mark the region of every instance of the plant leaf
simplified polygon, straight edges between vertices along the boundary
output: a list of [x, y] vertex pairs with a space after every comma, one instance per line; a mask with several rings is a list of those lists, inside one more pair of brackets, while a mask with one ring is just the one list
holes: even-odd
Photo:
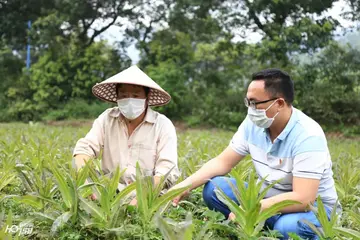
[[102, 222], [105, 222], [106, 220], [105, 215], [104, 217], [102, 209], [97, 206], [97, 205], [92, 202], [88, 201], [83, 198], [79, 198], [80, 200], [80, 204], [86, 212], [90, 214], [97, 219], [98, 219]]
[[113, 176], [112, 176], [109, 188], [109, 193], [112, 197], [113, 196], [117, 193], [116, 192], [120, 178], [124, 173], [127, 170], [125, 169], [121, 171], [120, 170], [119, 166], [118, 166], [115, 171], [115, 175], [114, 173]]
[[113, 202], [112, 203], [111, 207], [113, 208], [115, 206], [120, 203], [121, 200], [134, 190], [135, 190], [136, 186], [136, 182], [134, 182], [132, 183], [124, 188], [124, 189], [117, 194]]
[[72, 205], [72, 201], [73, 195], [72, 197], [70, 187], [60, 171], [59, 172], [59, 167], [55, 165], [50, 171], [51, 172], [52, 172], [58, 184], [58, 188], [60, 191], [64, 202], [67, 207], [67, 208], [71, 209]]
[[11, 182], [15, 179], [16, 175], [12, 173], [8, 172], [9, 173], [5, 173], [0, 179], [0, 191]]
[[266, 209], [261, 212], [257, 220], [257, 223], [264, 221], [265, 221], [269, 218], [281, 212], [280, 211], [280, 210], [288, 206], [290, 206], [296, 204], [301, 204], [297, 201], [289, 200], [286, 200], [279, 202]]
[[147, 192], [152, 190], [147, 188], [146, 187], [146, 183], [142, 174], [139, 163], [138, 161], [136, 164], [136, 194], [138, 206], [138, 208], [142, 216], [142, 220], [144, 223], [148, 221], [150, 217], [149, 216], [150, 213], [149, 212], [148, 199]]
[[349, 229], [341, 227], [335, 227], [334, 229], [337, 231], [343, 236], [347, 237], [347, 238], [356, 240], [360, 240], [360, 232], [352, 229]]
[[241, 227], [245, 225], [244, 215], [244, 211], [238, 206], [236, 202], [235, 202], [222, 191], [222, 189], [214, 189], [215, 193], [219, 200], [221, 201], [229, 207], [229, 208], [235, 215], [236, 216], [235, 221], [239, 223]]
[[160, 207], [164, 205], [173, 199], [181, 193], [185, 191], [185, 190], [189, 188], [190, 187], [182, 187], [184, 188], [180, 188], [169, 191], [161, 196], [162, 197], [157, 198], [151, 207], [150, 212], [152, 214], [158, 210], [160, 209]]
[[161, 216], [157, 214], [154, 218], [155, 222], [155, 224], [159, 229], [162, 235], [163, 239], [168, 240], [178, 240], [178, 238], [175, 233], [172, 226], [169, 225]]
[[318, 236], [321, 238], [323, 237], [323, 235], [316, 226], [312, 223], [305, 219], [301, 219], [300, 221], [301, 221], [309, 226], [316, 234]]
[[71, 218], [72, 214], [69, 210], [68, 212], [66, 212], [61, 215], [57, 218], [56, 219], [53, 223], [51, 228], [51, 232], [53, 236], [58, 230], [60, 228], [66, 223], [67, 223], [70, 218]]
[[34, 212], [33, 214], [36, 216], [43, 218], [44, 218], [51, 221], [52, 222], [53, 222], [57, 219], [56, 218], [48, 214], [47, 214], [40, 212]]

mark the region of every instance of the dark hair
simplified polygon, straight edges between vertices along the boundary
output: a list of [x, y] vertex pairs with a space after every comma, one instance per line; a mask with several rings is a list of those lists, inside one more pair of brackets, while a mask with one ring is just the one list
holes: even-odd
[[[146, 97], [148, 97], [148, 96], [150, 92], [150, 88], [148, 87], [142, 86], [144, 89]], [[118, 89], [120, 88], [121, 84], [122, 83], [118, 83], [117, 85], [116, 83], [116, 94], [118, 94]]]
[[280, 69], [273, 68], [271, 69], [266, 69], [253, 74], [252, 76], [252, 80], [263, 80], [265, 83], [265, 90], [273, 96], [271, 97], [283, 97], [289, 106], [293, 103], [294, 97], [294, 85], [292, 80], [290, 76], [285, 72], [280, 70]]
[[150, 90], [150, 88], [148, 87], [144, 87], [146, 97], [148, 97]]

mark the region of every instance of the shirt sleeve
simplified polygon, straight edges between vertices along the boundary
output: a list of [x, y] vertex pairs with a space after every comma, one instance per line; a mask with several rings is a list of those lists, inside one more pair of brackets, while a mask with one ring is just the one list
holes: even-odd
[[244, 118], [246, 119], [242, 122], [237, 131], [230, 142], [229, 146], [236, 152], [240, 155], [245, 156], [249, 154], [249, 148], [247, 140], [247, 129], [248, 124], [247, 122], [249, 121], [248, 118]]
[[167, 119], [165, 123], [162, 127], [160, 131], [157, 148], [157, 153], [158, 157], [155, 166], [155, 176], [163, 176], [167, 174], [171, 170], [167, 180], [167, 187], [169, 187], [175, 183], [179, 176], [178, 164], [177, 145], [177, 137], [175, 128], [171, 121]]
[[105, 112], [99, 116], [94, 122], [91, 129], [86, 135], [85, 137], [78, 140], [76, 144], [73, 152], [73, 156], [80, 154], [83, 154], [92, 157], [99, 157], [100, 153], [100, 151], [103, 147], [104, 143], [104, 130]]
[[327, 146], [326, 140], [321, 137], [317, 136], [313, 136], [306, 139], [296, 146], [294, 150], [293, 170], [292, 171], [294, 177], [308, 178], [315, 179], [321, 179], [325, 171], [328, 167], [329, 163], [331, 163], [330, 159], [330, 155], [328, 151]]

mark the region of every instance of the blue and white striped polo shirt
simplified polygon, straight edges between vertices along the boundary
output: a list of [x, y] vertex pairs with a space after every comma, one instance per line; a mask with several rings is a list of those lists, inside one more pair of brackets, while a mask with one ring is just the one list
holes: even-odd
[[276, 195], [286, 192], [292, 191], [292, 184], [293, 176], [304, 178], [319, 179], [320, 183], [318, 193], [321, 197], [325, 205], [332, 208], [338, 199], [333, 178], [332, 163], [325, 135], [320, 125], [312, 119], [299, 110], [293, 107], [291, 118], [285, 128], [272, 144], [267, 129], [257, 127], [248, 117], [244, 120], [231, 140], [230, 145], [234, 151], [243, 156], [250, 154], [258, 175], [260, 179], [266, 178], [263, 189], [270, 183], [277, 180], [283, 179], [271, 189], [270, 189], [266, 197], [270, 197]]

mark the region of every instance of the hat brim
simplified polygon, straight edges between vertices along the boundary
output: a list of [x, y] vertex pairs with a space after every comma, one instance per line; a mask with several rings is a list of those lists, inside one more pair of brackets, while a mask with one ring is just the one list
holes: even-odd
[[[101, 100], [112, 103], [116, 103], [117, 101], [117, 91], [116, 93], [117, 87], [116, 89], [117, 84], [121, 84], [118, 82], [105, 82], [97, 84], [92, 88], [92, 93], [98, 98]], [[148, 105], [151, 106], [161, 106], [165, 105], [169, 103], [171, 99], [171, 97], [166, 91], [148, 86], [144, 85], [131, 83], [126, 83], [140, 86], [147, 87], [150, 89], [148, 96]]]

